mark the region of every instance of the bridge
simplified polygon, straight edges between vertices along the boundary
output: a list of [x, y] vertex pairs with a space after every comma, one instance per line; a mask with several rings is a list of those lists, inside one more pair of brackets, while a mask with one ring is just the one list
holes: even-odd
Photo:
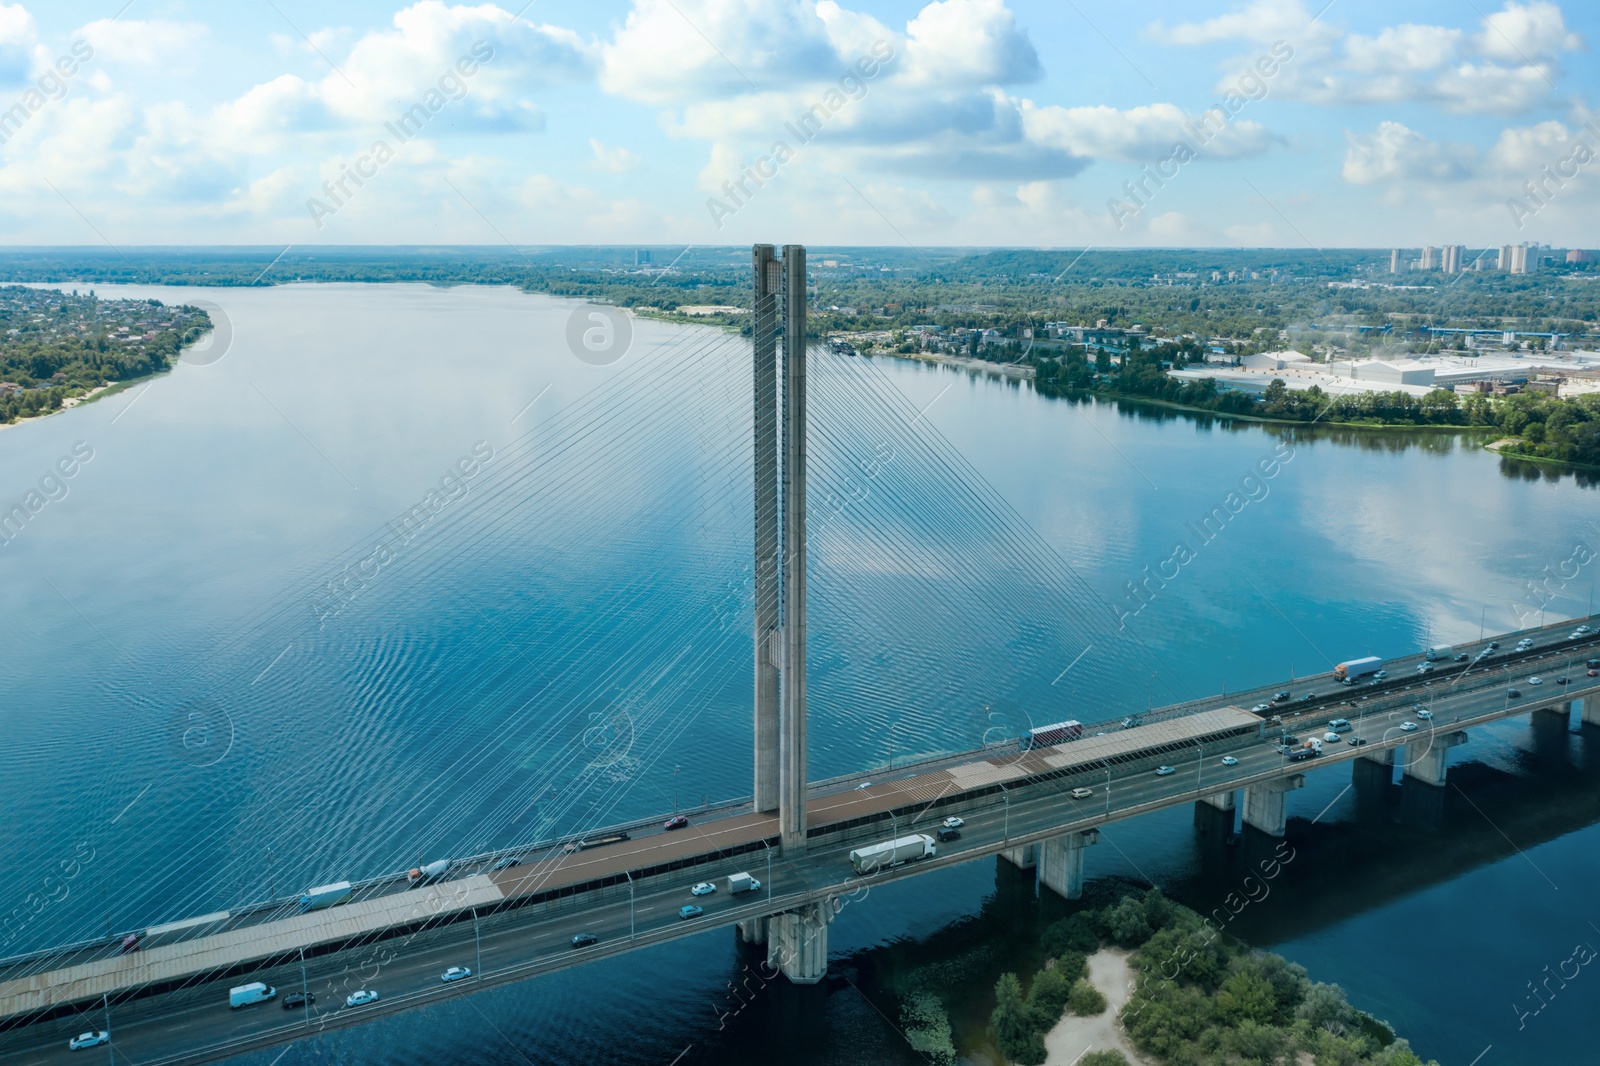
[[[1477, 727], [1519, 714], [1580, 712], [1584, 723], [1600, 726], [1600, 633], [1571, 621], [1457, 647], [1467, 661], [1428, 662], [1418, 654], [1389, 660], [1384, 678], [1342, 686], [1326, 673], [1301, 679], [1281, 698], [1278, 684], [1154, 709], [1120, 708], [1076, 738], [1028, 747], [1006, 734], [979, 748], [817, 782], [806, 773], [806, 375], [804, 248], [754, 249], [755, 484], [753, 793], [740, 801], [692, 808], [684, 828], [667, 828], [665, 815], [454, 859], [442, 876], [413, 880], [402, 870], [354, 883], [349, 901], [301, 914], [297, 893], [0, 961], [0, 1055], [9, 1063], [48, 1063], [68, 1058], [67, 1039], [86, 1030], [109, 1031], [111, 1060], [150, 1064], [200, 1063], [259, 1049], [726, 926], [793, 983], [816, 983], [827, 974], [829, 922], [847, 902], [864, 902], [875, 886], [994, 856], [1036, 872], [1038, 884], [1069, 899], [1079, 897], [1099, 827], [1183, 803], [1241, 819], [1246, 832], [1283, 837], [1290, 793], [1312, 772], [1348, 768], [1357, 786], [1405, 777], [1410, 788], [1437, 795], [1447, 779], [1447, 753]], [[939, 841], [925, 858], [862, 874], [851, 861], [850, 850], [910, 834], [934, 835], [951, 818], [962, 820], [958, 837]], [[228, 988], [254, 981], [314, 997], [287, 1011], [272, 1003], [230, 1010]], [[1285, 737], [1318, 738], [1341, 717], [1351, 724], [1311, 758], [1292, 756]], [[375, 1004], [346, 1008], [346, 996], [365, 987], [382, 993]], [[742, 872], [759, 879], [759, 889], [734, 894], [727, 879]], [[440, 974], [454, 966], [471, 967], [471, 977], [446, 984]], [[689, 887], [704, 880], [720, 886], [712, 896], [691, 897]], [[138, 951], [121, 950], [129, 933], [141, 936]], [[685, 919], [679, 909], [693, 901], [704, 912]]]

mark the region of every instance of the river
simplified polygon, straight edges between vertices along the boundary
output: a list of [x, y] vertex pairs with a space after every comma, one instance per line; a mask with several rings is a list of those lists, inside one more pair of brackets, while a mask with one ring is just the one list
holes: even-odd
[[[749, 563], [748, 400], [735, 345], [701, 329], [638, 320], [628, 354], [605, 366], [575, 358], [565, 339], [577, 304], [497, 288], [292, 284], [255, 290], [98, 286], [99, 295], [214, 302], [229, 335], [225, 354], [68, 412], [0, 432], [0, 503], [47, 497], [1, 551], [1, 847], [10, 867], [6, 913], [63, 857], [92, 855], [46, 908], [8, 924], [1, 952], [121, 930], [478, 849], [749, 791], [748, 610], [739, 576]], [[1600, 500], [1591, 481], [1502, 459], [1450, 435], [1299, 431], [1038, 397], [1024, 384], [939, 366], [876, 359], [850, 372], [889, 389], [1014, 510], [996, 520], [1029, 534], [1117, 614], [1150, 662], [1150, 678], [1074, 663], [1075, 648], [1049, 649], [1051, 621], [1003, 635], [961, 610], [1003, 611], [1004, 588], [972, 577], [936, 617], [874, 615], [870, 584], [917, 552], [919, 531], [900, 527], [895, 555], [855, 541], [849, 521], [817, 537], [812, 778], [978, 741], [993, 719], [1048, 700], [1089, 721], [1164, 702], [1314, 673], [1355, 654], [1399, 654], [1589, 610], [1597, 569], [1574, 546], [1600, 547]], [[1600, 836], [1600, 765], [1593, 735], [1508, 720], [1455, 749], [1442, 819], [1418, 819], [1401, 803], [1362, 807], [1338, 770], [1316, 775], [1289, 799], [1295, 858], [1270, 897], [1243, 910], [1230, 928], [1305, 965], [1448, 1064], [1583, 1061], [1591, 1044], [1587, 978], [1529, 997], [1579, 943], [1600, 943], [1600, 909], [1586, 902]], [[281, 1063], [544, 1062], [918, 1062], [878, 1009], [895, 966], [984, 938], [1021, 945], [1036, 911], [1020, 878], [985, 862], [881, 890], [841, 914], [829, 932], [841, 979], [827, 990], [728, 992], [742, 976], [731, 934], [716, 933], [294, 1046]], [[1234, 891], [1250, 863], [1175, 810], [1109, 828], [1087, 859], [1090, 877], [1146, 880], [1204, 911]], [[913, 469], [870, 467], [862, 504], [897, 520]], [[421, 536], [393, 533], [430, 493], [443, 493]], [[695, 375], [650, 375], [691, 349]], [[821, 383], [814, 407], [858, 395]], [[725, 636], [671, 644], [696, 626]], [[965, 526], [926, 533], [948, 548]]]

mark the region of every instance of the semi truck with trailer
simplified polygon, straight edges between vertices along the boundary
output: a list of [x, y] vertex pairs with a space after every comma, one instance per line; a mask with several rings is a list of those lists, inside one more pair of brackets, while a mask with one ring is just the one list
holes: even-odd
[[302, 913], [342, 904], [350, 900], [353, 895], [353, 886], [348, 880], [311, 888], [299, 899], [299, 908]]
[[934, 856], [936, 852], [934, 838], [925, 834], [913, 834], [850, 851], [849, 858], [856, 872], [863, 875], [879, 870]]
[[1037, 746], [1054, 745], [1081, 738], [1083, 734], [1082, 724], [1075, 720], [1068, 720], [1054, 724], [1031, 729], [1019, 738], [1019, 747], [1025, 751]]
[[1380, 657], [1369, 656], [1338, 663], [1333, 672], [1334, 679], [1347, 684], [1351, 684], [1362, 677], [1376, 673], [1382, 669], [1385, 661]]
[[407, 874], [408, 886], [413, 887], [424, 882], [433, 880], [443, 876], [451, 868], [452, 860], [448, 859], [441, 859], [410, 870]]

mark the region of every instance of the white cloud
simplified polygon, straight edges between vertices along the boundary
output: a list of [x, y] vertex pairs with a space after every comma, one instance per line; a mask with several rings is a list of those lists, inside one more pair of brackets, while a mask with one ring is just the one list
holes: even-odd
[[117, 19], [101, 19], [84, 26], [78, 33], [94, 50], [96, 60], [105, 63], [120, 63], [167, 66], [197, 47], [209, 36], [207, 26], [198, 23], [157, 20]]
[[595, 155], [594, 165], [599, 169], [614, 174], [619, 174], [638, 167], [640, 160], [636, 154], [623, 147], [608, 147], [596, 138], [590, 137], [589, 144]]
[[1456, 56], [1464, 33], [1458, 29], [1436, 26], [1406, 24], [1386, 28], [1373, 38], [1352, 33], [1344, 42], [1345, 63], [1352, 72], [1371, 75], [1426, 72], [1435, 70], [1452, 61]]
[[1527, 4], [1511, 1], [1501, 11], [1488, 15], [1479, 42], [1479, 49], [1485, 55], [1499, 60], [1531, 62], [1540, 58], [1553, 58], [1564, 52], [1577, 50], [1583, 47], [1582, 38], [1566, 28], [1560, 7], [1542, 0]]
[[1387, 182], [1425, 181], [1430, 182], [1459, 181], [1470, 175], [1475, 152], [1468, 146], [1438, 144], [1399, 122], [1383, 121], [1372, 134], [1347, 133], [1347, 147], [1342, 174], [1347, 183], [1362, 185]]
[[11, 5], [0, 3], [0, 86], [17, 85], [30, 79], [35, 65], [32, 57], [37, 40], [37, 28], [32, 15], [20, 4]]
[[907, 86], [980, 87], [1036, 80], [1040, 73], [1039, 59], [1026, 33], [1016, 27], [1014, 16], [1002, 0], [938, 0], [925, 6], [906, 26], [905, 61], [899, 75]]

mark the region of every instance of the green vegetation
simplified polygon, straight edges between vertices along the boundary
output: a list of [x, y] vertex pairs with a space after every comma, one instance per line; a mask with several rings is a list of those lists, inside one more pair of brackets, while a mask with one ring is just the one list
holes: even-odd
[[1302, 423], [1492, 429], [1519, 440], [1500, 449], [1504, 453], [1600, 467], [1600, 393], [1565, 399], [1532, 392], [1496, 399], [1481, 395], [1462, 396], [1439, 388], [1420, 398], [1398, 391], [1331, 397], [1315, 386], [1305, 391], [1291, 390], [1275, 379], [1261, 397], [1218, 388], [1213, 380], [1183, 381], [1166, 374], [1166, 366], [1181, 366], [1200, 355], [1196, 344], [1188, 341], [1129, 352], [1122, 366], [1099, 371], [1091, 367], [1082, 348], [1036, 362], [1035, 386], [1044, 395], [1148, 399], [1221, 414]]
[[[1061, 1018], [1063, 1007], [1085, 1016], [1105, 1010], [1105, 998], [1084, 979], [1085, 960], [1079, 949], [1096, 950], [1103, 942], [1130, 949], [1138, 984], [1118, 1018], [1129, 1038], [1142, 1051], [1170, 1066], [1292, 1066], [1303, 1054], [1318, 1066], [1424, 1066], [1423, 1061], [1384, 1023], [1350, 1006], [1339, 986], [1311, 982], [1303, 968], [1220, 935], [1195, 912], [1170, 901], [1154, 889], [1097, 910], [1077, 913], [1048, 927], [1041, 940], [1048, 954], [1059, 951], [1035, 977], [1026, 995], [1017, 973], [1004, 973], [997, 983], [989, 1031], [1000, 1051], [1013, 1063], [1035, 1066], [1045, 1060], [1043, 1037]], [[1119, 1051], [1085, 1056], [1083, 1064], [1127, 1063]]]
[[98, 300], [92, 293], [81, 295], [17, 286], [0, 286], [0, 423], [60, 410], [63, 401], [112, 382], [127, 381], [169, 369], [184, 345], [198, 338], [211, 324], [205, 311], [191, 307], [168, 307], [155, 300]]

